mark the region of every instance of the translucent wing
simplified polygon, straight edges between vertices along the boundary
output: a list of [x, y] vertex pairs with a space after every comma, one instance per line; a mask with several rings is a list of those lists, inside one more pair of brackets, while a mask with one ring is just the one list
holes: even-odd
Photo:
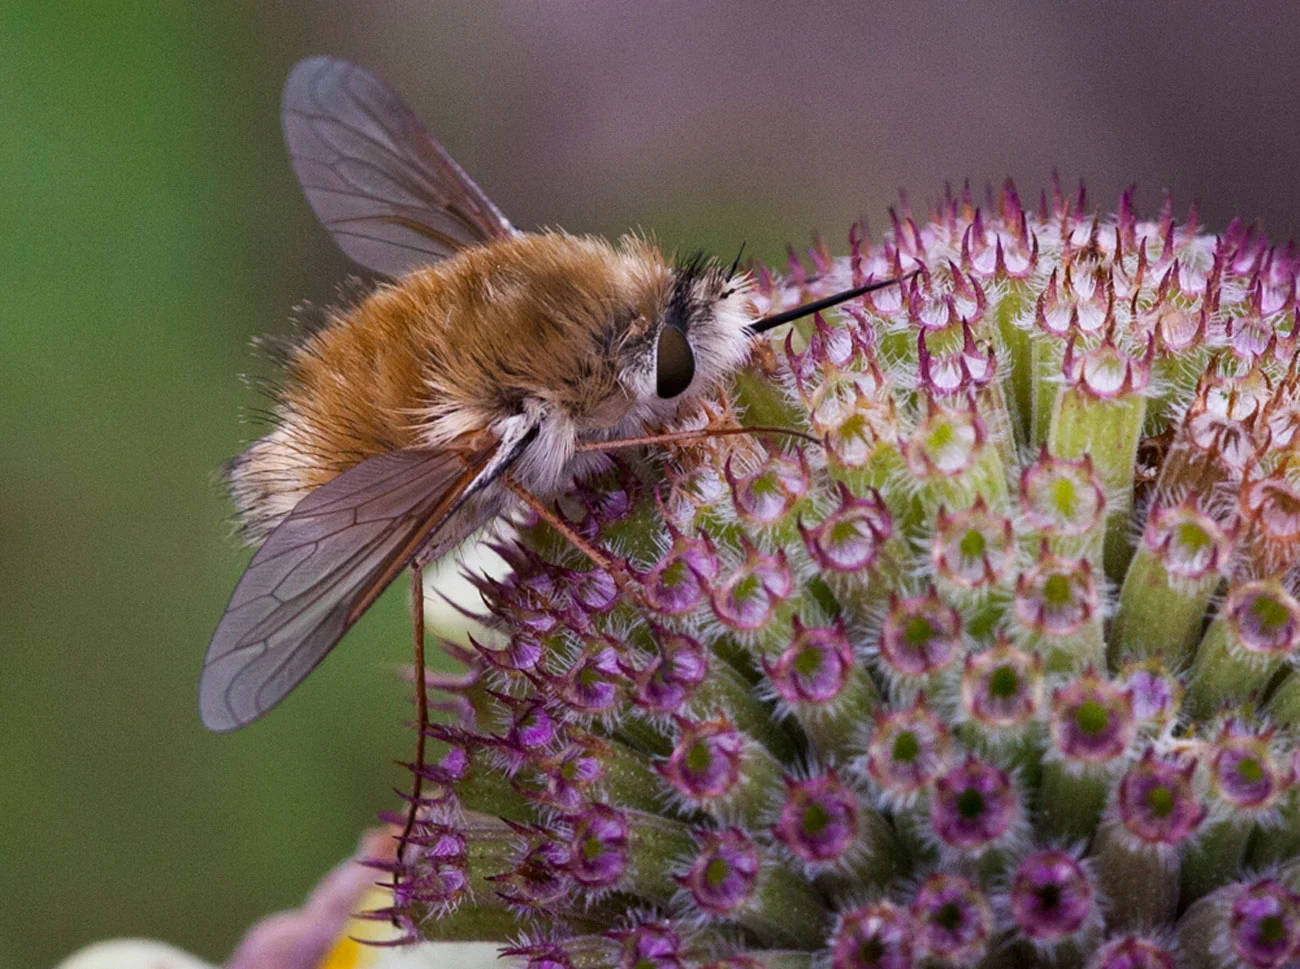
[[501, 472], [520, 449], [500, 458], [498, 444], [474, 452], [404, 450], [367, 459], [307, 495], [269, 536], [243, 574], [211, 640], [200, 679], [200, 714], [207, 728], [227, 731], [256, 719], [287, 695], [321, 660], [436, 530], [443, 526], [469, 495]]
[[292, 166], [315, 213], [347, 255], [364, 266], [394, 277], [470, 246], [513, 234], [514, 229], [490, 200], [425, 129], [395, 91], [364, 70], [342, 59], [319, 56], [300, 61], [289, 74], [283, 93], [282, 122]]

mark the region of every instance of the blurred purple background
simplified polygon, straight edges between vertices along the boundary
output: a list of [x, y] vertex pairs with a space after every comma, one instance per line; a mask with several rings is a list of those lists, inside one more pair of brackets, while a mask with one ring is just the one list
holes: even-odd
[[1149, 210], [1169, 187], [1183, 206], [1199, 197], [1206, 226], [1221, 227], [1235, 214], [1261, 219], [1283, 240], [1295, 229], [1294, 195], [1287, 180], [1299, 159], [1296, 49], [1300, 9], [1292, 5], [965, 3], [728, 3], [488, 2], [470, 4], [336, 5], [329, 16], [312, 17], [311, 47], [353, 57], [389, 78], [517, 220], [613, 233], [635, 223], [675, 236], [743, 234], [765, 255], [817, 225], [834, 236], [858, 213], [878, 221], [900, 187], [922, 204], [949, 182], [998, 183], [1009, 174], [1032, 196], [1055, 168], [1069, 181], [1084, 177], [1095, 203], [1107, 206], [1131, 182]]

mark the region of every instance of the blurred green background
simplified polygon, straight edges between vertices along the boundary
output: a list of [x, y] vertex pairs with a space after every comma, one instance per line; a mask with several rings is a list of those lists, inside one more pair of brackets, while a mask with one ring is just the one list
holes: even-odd
[[598, 0], [459, 0], [435, 3], [45, 3], [0, 2], [0, 561], [3, 644], [0, 684], [0, 965], [44, 966], [94, 938], [147, 934], [220, 960], [257, 916], [296, 903], [319, 874], [348, 852], [402, 779], [392, 760], [410, 756], [404, 691], [391, 670], [409, 657], [403, 592], [391, 591], [317, 674], [264, 721], [227, 737], [206, 734], [195, 715], [195, 680], [208, 637], [247, 555], [228, 538], [227, 505], [210, 476], [254, 432], [237, 415], [260, 402], [236, 376], [265, 369], [245, 348], [251, 335], [280, 331], [296, 300], [327, 302], [351, 269], [313, 221], [284, 160], [277, 117], [280, 82], [298, 57], [323, 51], [348, 56], [387, 77], [520, 227], [548, 224], [611, 234], [633, 225], [654, 229], [667, 244], [776, 257], [819, 225], [838, 252], [850, 221], [863, 213], [880, 227], [899, 186], [922, 208], [947, 180], [998, 183], [1009, 174], [1033, 197], [1055, 167], [1069, 179], [1086, 176], [1095, 202], [1108, 207], [1130, 181], [1150, 213], [1167, 185], [1183, 205], [1195, 198], [1211, 231], [1241, 213], [1284, 242], [1297, 225], [1298, 117], [1295, 7], [1110, 4], [970, 3], [947, 9], [920, 3], [615, 3]]

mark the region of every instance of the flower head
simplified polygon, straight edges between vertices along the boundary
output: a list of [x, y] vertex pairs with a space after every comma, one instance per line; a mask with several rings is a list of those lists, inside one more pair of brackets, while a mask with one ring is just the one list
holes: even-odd
[[818, 439], [731, 435], [628, 459], [561, 502], [576, 531], [607, 556], [599, 568], [543, 525], [524, 527], [505, 578], [480, 581], [486, 626], [435, 739], [444, 743], [399, 870], [395, 910], [412, 936], [494, 938], [530, 969], [600, 966], [704, 969], [860, 969], [1070, 964], [1102, 969], [1293, 965], [1300, 956], [1298, 748], [1300, 637], [1300, 370], [1296, 297], [1300, 258], [1235, 225], [1214, 237], [1171, 216], [1139, 220], [1126, 194], [1112, 216], [1087, 215], [1083, 197], [1055, 190], [1029, 209], [1009, 185], [979, 206], [969, 192], [947, 196], [926, 219], [904, 210], [878, 242], [854, 229], [847, 259], [757, 273], [755, 312], [766, 313], [863, 282], [917, 273], [771, 337], [714, 413], [785, 426]]

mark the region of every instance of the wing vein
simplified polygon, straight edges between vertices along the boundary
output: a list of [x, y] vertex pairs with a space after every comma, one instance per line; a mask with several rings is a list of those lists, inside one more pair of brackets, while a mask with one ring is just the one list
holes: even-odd
[[[499, 472], [501, 447], [494, 439], [472, 451], [397, 451], [364, 460], [307, 495], [274, 530], [247, 567], [211, 640], [200, 683], [200, 708], [205, 724], [217, 730], [231, 729], [262, 715], [307, 675], [413, 557], [465, 507], [465, 500]], [[482, 523], [485, 505], [454, 527], [447, 541], [457, 540]]]
[[[395, 277], [464, 248], [511, 235], [515, 231], [493, 203], [422, 126], [398, 95], [375, 77], [348, 62], [331, 58], [309, 58], [294, 68], [286, 82], [281, 113], [292, 166], [315, 213], [347, 255], [371, 269]], [[348, 231], [357, 222], [372, 222], [370, 232]]]

